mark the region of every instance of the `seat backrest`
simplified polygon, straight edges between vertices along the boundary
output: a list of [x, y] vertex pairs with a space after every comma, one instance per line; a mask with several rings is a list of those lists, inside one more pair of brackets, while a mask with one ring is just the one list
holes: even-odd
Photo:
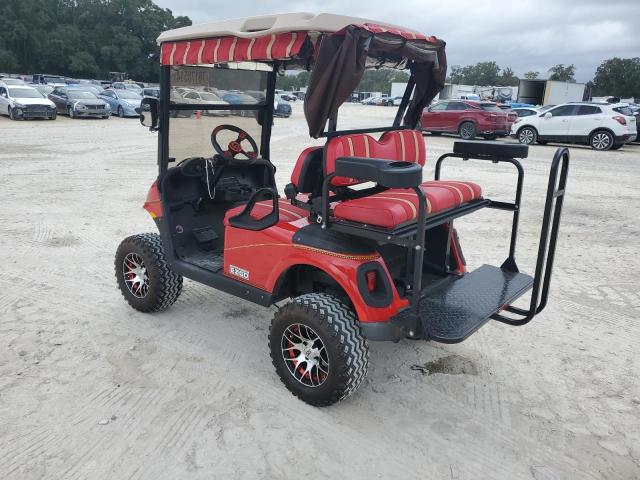
[[[424, 166], [426, 159], [426, 152], [424, 140], [420, 132], [413, 130], [397, 130], [384, 133], [378, 140], [367, 134], [360, 134], [346, 135], [333, 138], [326, 144], [326, 175], [334, 172], [336, 159], [342, 157], [362, 157], [376, 159], [403, 161], [417, 163]], [[348, 186], [362, 183], [358, 180], [345, 177], [335, 177], [332, 181], [333, 186]]]
[[291, 182], [299, 193], [312, 193], [317, 192], [321, 188], [323, 176], [322, 173], [322, 147], [307, 147], [299, 156], [291, 175]]

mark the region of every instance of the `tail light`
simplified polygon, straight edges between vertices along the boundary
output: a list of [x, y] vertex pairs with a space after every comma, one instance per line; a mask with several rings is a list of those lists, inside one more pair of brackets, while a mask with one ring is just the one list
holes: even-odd
[[377, 273], [375, 270], [371, 270], [366, 273], [366, 283], [367, 289], [369, 292], [373, 292], [376, 290], [377, 284]]
[[615, 117], [611, 117], [615, 120], [620, 124], [624, 126], [628, 125], [627, 124], [626, 120], [624, 117], [620, 116], [613, 116]]

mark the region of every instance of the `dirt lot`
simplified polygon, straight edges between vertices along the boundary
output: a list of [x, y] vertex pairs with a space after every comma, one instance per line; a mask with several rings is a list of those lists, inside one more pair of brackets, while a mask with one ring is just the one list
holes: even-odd
[[[572, 164], [550, 306], [528, 326], [515, 328], [493, 322], [460, 345], [402, 341], [398, 344], [372, 343], [370, 376], [355, 397], [333, 407], [317, 410], [295, 399], [280, 385], [267, 352], [267, 327], [273, 312], [186, 280], [181, 299], [168, 312], [152, 315], [139, 314], [126, 305], [115, 286], [112, 257], [120, 240], [128, 234], [155, 230], [151, 218], [140, 208], [155, 173], [156, 136], [144, 130], [135, 120], [75, 121], [62, 117], [54, 122], [12, 122], [0, 116], [0, 445], [0, 479], [253, 479], [257, 478], [530, 479], [640, 479], [640, 294], [637, 275], [640, 246], [640, 146], [627, 146], [616, 152], [599, 153], [583, 147], [572, 147]], [[549, 162], [555, 146], [535, 146], [524, 163], [527, 172], [518, 259], [522, 270], [532, 270]], [[510, 222], [505, 212], [483, 211], [457, 222], [469, 266], [501, 262], [506, 255]], [[292, 118], [276, 120], [272, 149], [280, 186], [285, 185], [298, 153], [309, 144], [299, 104]], [[510, 194], [514, 176], [506, 165], [451, 164], [445, 174], [478, 181], [491, 199]], [[389, 124], [392, 108], [349, 106], [340, 119], [357, 119], [359, 124]], [[425, 137], [429, 156], [424, 177], [432, 177], [435, 158], [452, 148], [452, 137]], [[410, 366], [426, 364], [432, 374], [421, 374]]]

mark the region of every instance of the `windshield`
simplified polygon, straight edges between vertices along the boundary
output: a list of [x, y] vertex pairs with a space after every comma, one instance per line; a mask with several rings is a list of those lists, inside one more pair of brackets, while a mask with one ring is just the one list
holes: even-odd
[[492, 103], [480, 103], [480, 108], [485, 111], [494, 112], [500, 112], [502, 111], [496, 104]]
[[8, 88], [10, 97], [17, 98], [44, 98], [42, 94], [35, 89], [29, 88]]
[[87, 91], [75, 90], [70, 90], [66, 93], [68, 93], [68, 97], [71, 99], [97, 99], [96, 95], [92, 93]]
[[128, 99], [141, 99], [140, 95], [133, 91], [125, 90], [119, 90], [117, 95], [121, 98]]
[[[258, 122], [259, 110], [266, 110], [266, 95], [268, 71], [196, 66], [174, 66], [171, 70], [171, 104], [182, 107], [170, 111], [169, 146], [169, 155], [179, 160], [196, 156], [211, 157], [214, 153], [211, 141], [211, 134], [214, 129], [223, 124], [229, 124], [243, 129], [254, 139], [260, 148], [262, 127]], [[214, 104], [221, 101], [234, 105], [245, 105], [247, 110], [230, 110], [228, 105], [220, 104], [220, 109], [202, 109], [202, 103]], [[220, 143], [225, 146], [238, 137], [237, 132], [222, 130], [218, 135]]]

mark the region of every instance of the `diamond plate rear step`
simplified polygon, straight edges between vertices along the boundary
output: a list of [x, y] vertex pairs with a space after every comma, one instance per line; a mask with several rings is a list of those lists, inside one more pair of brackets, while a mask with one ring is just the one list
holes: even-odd
[[501, 268], [489, 265], [484, 265], [476, 270], [449, 282], [444, 282], [429, 290], [427, 294], [420, 302], [420, 317], [422, 322], [423, 336], [427, 339], [447, 343], [457, 343], [463, 341], [482, 326], [505, 305], [510, 304], [529, 290], [533, 284], [533, 278], [529, 275], [502, 270]]

